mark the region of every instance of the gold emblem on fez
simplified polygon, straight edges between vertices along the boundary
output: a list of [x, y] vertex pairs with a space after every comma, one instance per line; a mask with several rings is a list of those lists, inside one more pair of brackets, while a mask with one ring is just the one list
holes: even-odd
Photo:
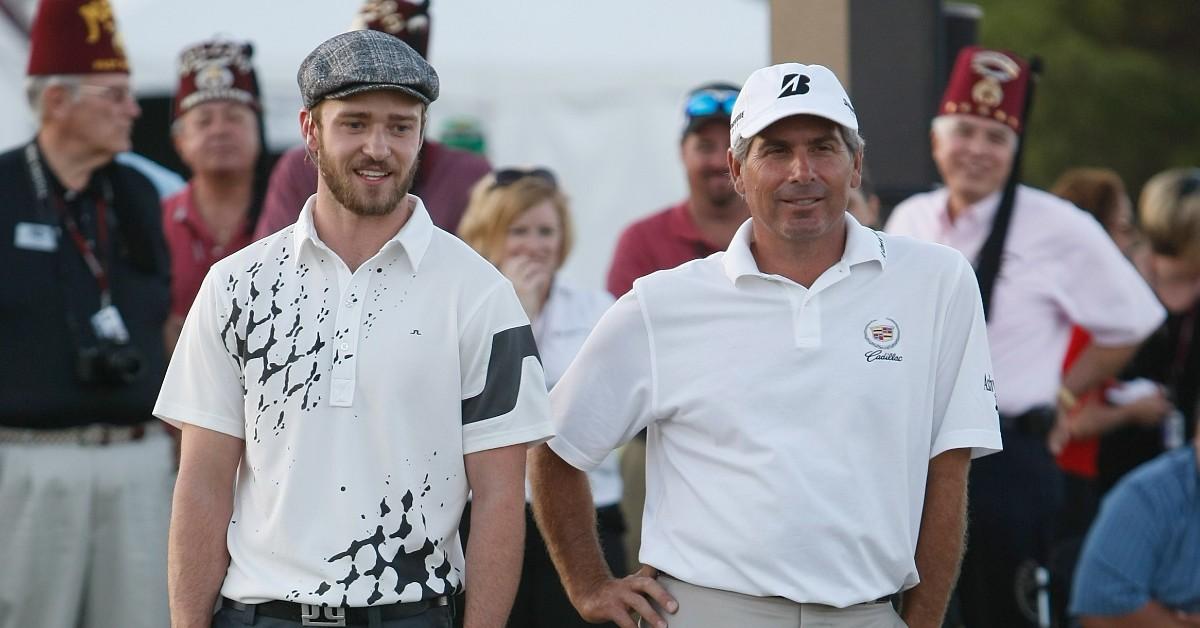
[[[89, 44], [94, 44], [98, 42], [101, 34], [101, 30], [110, 34], [115, 34], [115, 23], [111, 7], [106, 0], [93, 0], [79, 7], [78, 11], [85, 24], [87, 31], [85, 42]], [[120, 48], [119, 38], [114, 38], [114, 46]]]
[[207, 91], [227, 88], [232, 86], [234, 82], [234, 78], [233, 74], [229, 69], [222, 65], [217, 63], [213, 63], [206, 66], [198, 72], [195, 79], [195, 83], [198, 89]]
[[972, 99], [985, 107], [994, 108], [998, 106], [1003, 100], [1003, 90], [998, 81], [991, 77], [986, 76], [972, 86]]

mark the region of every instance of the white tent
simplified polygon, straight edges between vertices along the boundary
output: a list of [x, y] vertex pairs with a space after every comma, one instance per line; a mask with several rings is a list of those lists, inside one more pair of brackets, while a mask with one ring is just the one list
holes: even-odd
[[[768, 3], [764, 0], [618, 0], [606, 3], [535, 0], [497, 2], [438, 0], [433, 3], [430, 59], [442, 79], [442, 97], [431, 107], [431, 135], [436, 136], [449, 116], [478, 119], [486, 134], [489, 157], [495, 165], [543, 164], [555, 169], [573, 202], [578, 244], [566, 271], [579, 282], [600, 288], [619, 230], [628, 222], [684, 196], [686, 186], [677, 154], [684, 95], [689, 88], [714, 79], [739, 83], [768, 59]], [[186, 45], [217, 34], [253, 41], [264, 95], [268, 141], [275, 150], [298, 142], [296, 68], [317, 43], [348, 28], [360, 0], [202, 0], [112, 0], [132, 65], [135, 88], [143, 95], [173, 91], [176, 53]], [[8, 83], [11, 65], [23, 70], [24, 56], [9, 63], [10, 51], [0, 46], [6, 60], [2, 80]], [[0, 138], [6, 146], [21, 140], [26, 133]]]

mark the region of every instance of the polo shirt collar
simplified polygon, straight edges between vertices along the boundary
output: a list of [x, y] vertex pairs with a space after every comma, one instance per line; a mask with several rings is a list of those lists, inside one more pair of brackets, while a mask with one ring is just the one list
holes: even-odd
[[952, 224], [950, 219], [949, 196], [948, 190], [944, 187], [935, 192], [940, 196], [936, 200], [937, 206], [942, 208], [940, 215], [945, 226], [956, 225], [984, 225], [989, 228], [997, 211], [1003, 190], [998, 190], [978, 201], [968, 206]]
[[859, 264], [874, 261], [879, 263], [881, 267], [886, 265], [887, 257], [887, 247], [879, 232], [868, 227], [861, 225], [852, 215], [846, 212], [847, 238], [842, 260], [849, 268]]
[[[852, 267], [858, 264], [875, 261], [884, 267], [887, 259], [887, 247], [879, 233], [862, 225], [848, 213], [844, 213], [847, 230], [846, 245], [840, 262], [848, 267]], [[759, 270], [751, 249], [753, 237], [752, 218], [744, 222], [736, 232], [724, 256], [723, 263], [726, 275], [733, 282], [744, 276], [768, 277]]]
[[[432, 239], [434, 228], [433, 223], [420, 197], [409, 194], [415, 201], [415, 205], [409, 218], [397, 233], [381, 247], [380, 251], [399, 246], [407, 257], [414, 272], [417, 272]], [[306, 245], [328, 248], [320, 239], [313, 224], [312, 211], [317, 197], [314, 193], [305, 203], [296, 221], [293, 234], [293, 248], [298, 253], [294, 256], [293, 263], [298, 264], [301, 253]]]

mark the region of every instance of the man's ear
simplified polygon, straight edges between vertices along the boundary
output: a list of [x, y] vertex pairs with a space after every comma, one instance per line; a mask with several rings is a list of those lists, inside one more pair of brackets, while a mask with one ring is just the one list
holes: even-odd
[[58, 116], [64, 105], [72, 101], [73, 95], [70, 87], [62, 84], [53, 84], [46, 87], [43, 91], [41, 97], [41, 108], [43, 119], [52, 119]]
[[861, 186], [862, 178], [862, 171], [864, 152], [861, 150], [854, 154], [853, 165], [853, 172], [850, 183], [851, 188], [858, 188]]
[[299, 118], [300, 126], [304, 143], [307, 149], [310, 154], [315, 154], [318, 147], [317, 135], [318, 131], [315, 119], [312, 112], [306, 109], [302, 109], [299, 113]]
[[727, 150], [727, 161], [730, 174], [732, 179], [735, 192], [744, 197], [745, 195], [745, 188], [741, 174], [742, 164], [735, 159], [732, 147]]

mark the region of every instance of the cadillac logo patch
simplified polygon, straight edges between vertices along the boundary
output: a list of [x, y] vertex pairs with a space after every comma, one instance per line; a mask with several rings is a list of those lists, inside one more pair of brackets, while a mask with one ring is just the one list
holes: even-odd
[[868, 323], [864, 331], [865, 338], [869, 344], [879, 349], [891, 349], [897, 345], [900, 337], [899, 326], [893, 319], [886, 318], [873, 320]]

